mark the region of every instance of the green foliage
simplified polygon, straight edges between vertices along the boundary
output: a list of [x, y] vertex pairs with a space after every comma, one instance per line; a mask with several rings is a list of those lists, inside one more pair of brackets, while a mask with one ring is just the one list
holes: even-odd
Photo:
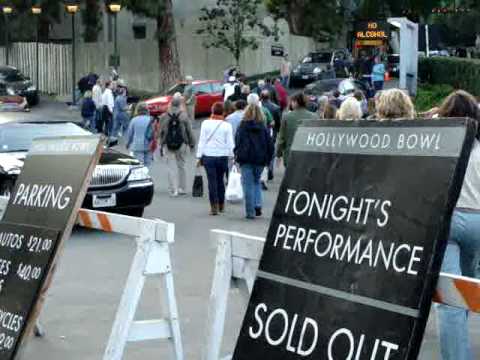
[[167, 16], [167, 2], [172, 0], [123, 0], [123, 3], [126, 8], [136, 14], [153, 19], [157, 19], [157, 30], [156, 37], [161, 41], [167, 42], [172, 40], [175, 35], [170, 26], [162, 26], [162, 24], [167, 24], [170, 19], [163, 19]]
[[476, 96], [480, 96], [480, 60], [458, 58], [452, 57], [433, 57], [431, 58], [422, 58], [419, 62], [419, 77], [423, 82], [436, 85], [441, 84], [446, 84], [451, 86], [456, 89], [462, 89], [467, 91]]
[[418, 87], [417, 96], [415, 100], [415, 108], [419, 113], [428, 111], [434, 107], [438, 107], [449, 94], [455, 90], [451, 85], [441, 84], [439, 85], [423, 84]]
[[351, 11], [354, 6], [353, 1], [323, 0], [324, 1], [312, 0], [264, 0], [264, 4], [271, 15], [276, 19], [284, 19], [288, 22], [291, 33], [296, 35], [313, 37], [317, 41], [325, 42], [335, 40], [345, 25], [344, 17], [346, 10]]
[[85, 42], [96, 42], [98, 39], [98, 34], [102, 29], [102, 13], [101, 4], [99, 0], [85, 0], [85, 7], [81, 13], [84, 26], [85, 26], [83, 35]]
[[475, 46], [476, 34], [480, 32], [480, 23], [478, 20], [480, 17], [480, 2], [464, 0], [462, 1], [457, 1], [457, 6], [461, 6], [470, 9], [470, 11], [466, 13], [456, 13], [445, 15], [435, 15], [432, 19], [434, 24], [442, 25], [442, 32], [441, 36], [443, 43], [442, 45], [448, 47], [459, 47], [463, 46], [468, 47]]
[[242, 53], [248, 49], [256, 50], [258, 47], [257, 32], [266, 37], [274, 37], [278, 40], [279, 31], [277, 26], [269, 27], [263, 23], [263, 19], [258, 14], [262, 0], [217, 0], [216, 5], [212, 7], [203, 7], [199, 18], [201, 25], [196, 34], [205, 35], [205, 39], [202, 44], [207, 48], [214, 48], [225, 49], [231, 53], [238, 64]]

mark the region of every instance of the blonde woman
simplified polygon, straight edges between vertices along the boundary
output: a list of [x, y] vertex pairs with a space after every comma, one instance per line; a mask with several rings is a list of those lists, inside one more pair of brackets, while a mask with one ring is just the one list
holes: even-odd
[[338, 120], [358, 120], [362, 119], [363, 114], [360, 102], [354, 97], [348, 97], [342, 104], [336, 115]]
[[376, 118], [380, 120], [385, 119], [415, 119], [415, 112], [413, 103], [410, 97], [403, 90], [397, 89], [389, 89], [391, 90], [382, 91], [378, 98], [376, 102]]
[[265, 167], [268, 166], [273, 156], [274, 150], [272, 139], [266, 125], [263, 112], [259, 105], [258, 94], [251, 94], [248, 98], [248, 106], [236, 134], [234, 151], [236, 163], [240, 164], [245, 201], [246, 219], [253, 219], [262, 215], [262, 199], [261, 176]]

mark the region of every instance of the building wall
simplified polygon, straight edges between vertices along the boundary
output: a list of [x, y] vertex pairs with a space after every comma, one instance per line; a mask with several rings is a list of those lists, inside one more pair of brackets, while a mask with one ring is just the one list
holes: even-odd
[[[150, 19], [141, 18], [123, 9], [117, 18], [118, 26], [119, 52], [121, 59], [120, 74], [127, 82], [130, 87], [150, 91], [157, 91], [159, 87], [158, 81], [160, 72], [158, 61], [158, 46], [155, 39], [156, 23]], [[233, 57], [227, 51], [215, 49], [205, 49], [202, 44], [203, 38], [195, 33], [199, 25], [198, 19], [201, 7], [215, 4], [217, 0], [174, 0], [174, 14], [176, 25], [177, 41], [183, 75], [191, 75], [197, 78], [221, 79], [225, 68], [234, 63]], [[113, 51], [113, 42], [112, 19], [106, 12], [103, 17], [103, 28], [97, 43], [84, 43], [81, 36], [77, 36], [77, 77], [82, 76], [92, 71], [99, 74], [107, 76], [109, 72], [108, 60]], [[259, 37], [259, 49], [255, 51], [248, 51], [243, 54], [241, 62], [241, 69], [248, 75], [261, 73], [279, 69], [281, 59], [272, 57], [270, 52], [273, 40]], [[310, 38], [291, 36], [288, 31], [288, 27], [285, 23], [281, 25], [282, 36], [278, 43], [283, 45], [294, 62], [308, 52], [316, 48], [316, 44]], [[61, 24], [55, 26], [52, 30], [53, 37], [71, 38], [71, 18], [67, 13]], [[146, 25], [146, 39], [140, 40], [134, 38], [133, 25], [142, 23]], [[83, 32], [80, 16], [77, 14], [77, 35]], [[262, 9], [262, 16], [266, 16], [266, 12]]]

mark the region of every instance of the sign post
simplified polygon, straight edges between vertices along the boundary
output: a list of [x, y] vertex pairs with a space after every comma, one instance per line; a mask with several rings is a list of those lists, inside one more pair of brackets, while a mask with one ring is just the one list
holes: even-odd
[[310, 122], [299, 128], [292, 149], [291, 160], [281, 187], [253, 290], [234, 354], [233, 359], [278, 359], [414, 360], [418, 356], [446, 244], [450, 218], [461, 188], [468, 158], [476, 131], [474, 123], [467, 120], [411, 121], [390, 122]]
[[87, 188], [91, 175], [100, 155], [100, 139], [96, 137], [71, 137], [59, 139], [42, 139], [34, 141], [11, 196], [0, 228], [0, 360], [14, 359], [31, 332], [42, 306], [54, 273], [59, 255], [65, 240], [69, 237]]

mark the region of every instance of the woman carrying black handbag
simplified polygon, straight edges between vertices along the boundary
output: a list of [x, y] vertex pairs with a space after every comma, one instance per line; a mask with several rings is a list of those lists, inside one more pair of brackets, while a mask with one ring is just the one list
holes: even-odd
[[225, 177], [228, 172], [228, 162], [229, 158], [233, 158], [233, 151], [234, 145], [232, 125], [225, 121], [223, 115], [224, 111], [224, 107], [222, 103], [218, 102], [213, 105], [211, 118], [202, 123], [197, 153], [197, 167], [204, 166], [207, 174], [209, 197], [211, 208], [210, 214], [213, 215], [224, 212], [225, 196]]

